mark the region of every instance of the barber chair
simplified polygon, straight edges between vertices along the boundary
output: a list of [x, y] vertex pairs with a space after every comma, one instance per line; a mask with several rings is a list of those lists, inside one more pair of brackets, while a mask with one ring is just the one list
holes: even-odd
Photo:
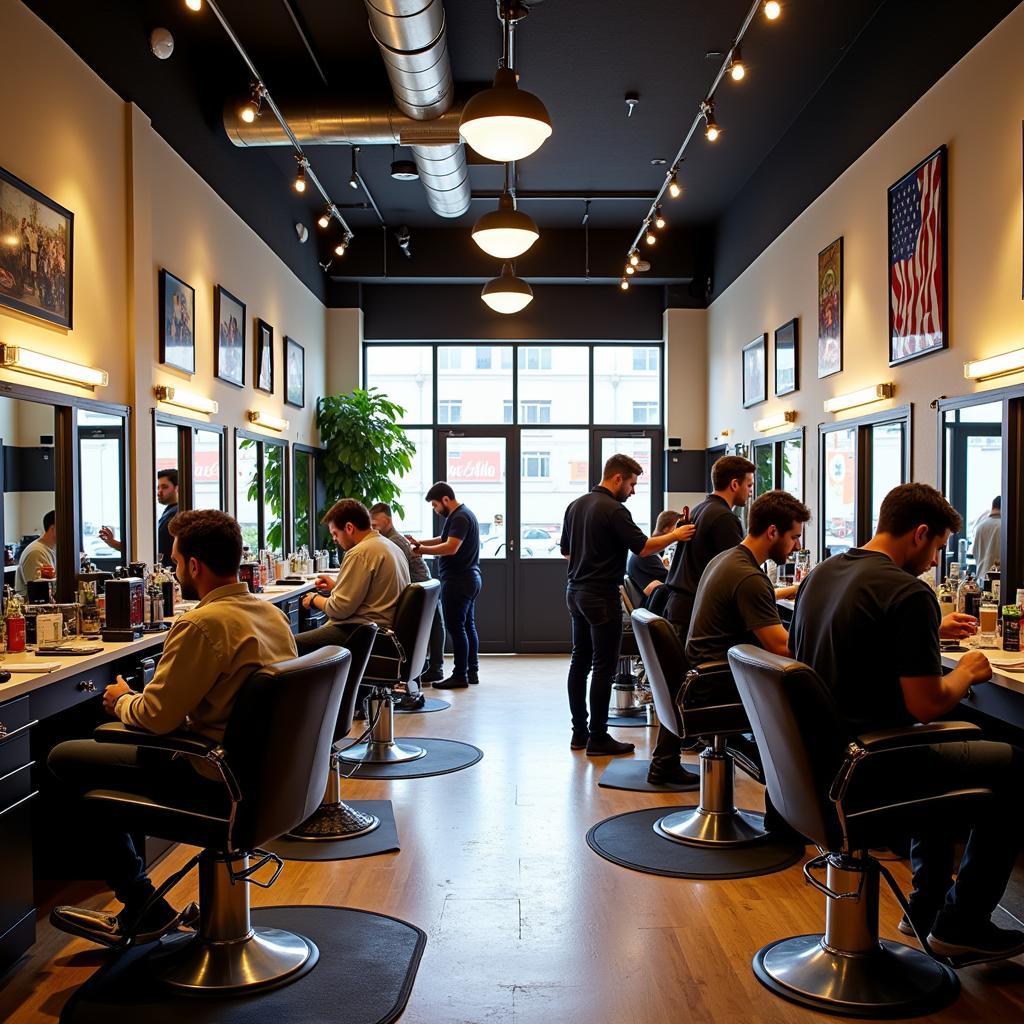
[[[288, 831], [315, 811], [326, 784], [331, 744], [351, 660], [348, 650], [329, 646], [308, 655], [258, 670], [245, 682], [235, 702], [222, 744], [182, 731], [159, 736], [117, 723], [102, 724], [94, 733], [97, 741], [131, 745], [201, 760], [215, 768], [224, 786], [224, 799], [208, 806], [166, 805], [145, 794], [99, 788], [84, 794], [94, 811], [109, 815], [128, 829], [203, 849], [156, 891], [162, 897], [198, 863], [200, 916], [198, 931], [166, 938], [146, 959], [155, 976], [178, 991], [202, 995], [233, 994], [292, 982], [315, 964], [320, 952], [307, 937], [280, 929], [251, 927], [248, 884], [269, 888], [279, 875], [283, 861], [260, 847]], [[275, 866], [269, 879], [259, 880], [256, 875], [269, 863]]]
[[[982, 738], [977, 725], [946, 721], [870, 733], [849, 739], [829, 689], [810, 667], [745, 644], [730, 649], [729, 662], [763, 758], [769, 796], [785, 820], [817, 845], [822, 854], [804, 865], [806, 880], [826, 896], [825, 933], [781, 939], [764, 947], [754, 956], [753, 971], [763, 985], [785, 998], [827, 1013], [869, 1017], [903, 1017], [932, 1011], [954, 1000], [959, 981], [947, 963], [932, 957], [925, 937], [917, 935], [927, 953], [878, 937], [879, 875], [883, 875], [905, 912], [908, 904], [888, 870], [867, 852], [938, 818], [969, 817], [993, 800], [990, 788], [947, 788], [932, 781], [925, 766], [926, 746]], [[915, 797], [895, 802], [871, 779], [886, 770], [896, 752], [901, 775], [920, 780]], [[916, 756], [922, 756], [920, 773], [913, 768]], [[824, 883], [814, 872], [825, 869]]]
[[623, 582], [620, 590], [626, 612], [631, 615], [634, 610], [643, 607], [645, 598], [643, 593], [639, 586], [638, 586], [627, 573], [623, 578]]
[[376, 624], [365, 624], [357, 627], [346, 641], [345, 647], [351, 655], [350, 667], [334, 730], [334, 742], [328, 754], [329, 768], [325, 793], [320, 805], [311, 816], [287, 834], [287, 838], [308, 841], [339, 841], [367, 834], [379, 827], [381, 821], [377, 816], [360, 811], [343, 802], [341, 798], [341, 768], [338, 744], [345, 739], [352, 728], [356, 701], [378, 630]]
[[397, 684], [407, 684], [420, 675], [427, 656], [431, 628], [440, 593], [440, 583], [436, 579], [411, 584], [404, 589], [397, 602], [392, 629], [379, 629], [362, 682], [369, 688], [367, 717], [370, 734], [369, 740], [344, 749], [338, 756], [347, 763], [396, 764], [411, 761], [425, 756], [426, 750], [418, 746], [397, 744], [394, 738], [394, 705], [401, 697], [394, 691]]
[[[735, 764], [739, 765], [757, 781], [764, 782], [759, 767], [741, 753], [727, 748], [727, 737], [751, 731], [746, 714], [735, 688], [728, 662], [711, 662], [689, 669], [684, 650], [671, 623], [641, 608], [631, 615], [635, 633], [660, 721], [682, 740], [705, 737], [710, 740], [699, 758], [700, 796], [698, 807], [666, 815], [653, 826], [663, 837], [683, 844], [714, 847], [736, 847], [753, 843], [766, 835], [761, 814], [736, 808], [734, 801]], [[671, 699], [672, 682], [684, 679], [676, 700]]]

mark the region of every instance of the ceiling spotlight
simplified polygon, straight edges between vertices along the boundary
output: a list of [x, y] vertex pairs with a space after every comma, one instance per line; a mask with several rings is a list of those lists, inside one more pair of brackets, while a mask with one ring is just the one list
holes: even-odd
[[621, 290], [626, 291], [628, 290], [630, 286], [629, 281], [624, 277], [620, 282], [620, 286]]
[[781, 14], [782, 6], [777, 0], [765, 0], [762, 8], [764, 15], [768, 20], [773, 21], [777, 19]]
[[390, 173], [393, 179], [401, 181], [410, 181], [417, 180], [419, 176], [417, 165], [413, 161], [405, 160], [396, 160], [391, 164]]
[[487, 254], [501, 260], [514, 259], [526, 252], [538, 240], [539, 232], [534, 221], [526, 214], [515, 209], [513, 197], [506, 191], [500, 196], [498, 209], [484, 214], [477, 221], [472, 230], [473, 241]]
[[461, 138], [482, 156], [500, 163], [521, 160], [533, 153], [553, 134], [550, 118], [542, 101], [533, 94], [519, 89], [514, 70], [502, 67], [497, 70], [492, 88], [476, 93], [464, 106], [460, 120], [459, 130]]
[[746, 68], [741, 55], [740, 47], [736, 46], [733, 50], [733, 55], [728, 68], [728, 72], [733, 81], [739, 82], [745, 78], [746, 72]]
[[526, 307], [533, 299], [533, 292], [528, 283], [515, 276], [512, 265], [505, 263], [500, 276], [489, 281], [484, 285], [481, 295], [482, 299], [492, 310], [504, 314], [517, 313]]
[[306, 161], [304, 157], [297, 155], [296, 158], [298, 162], [296, 177], [293, 183], [293, 187], [296, 192], [300, 194], [304, 193], [306, 189], [305, 169], [306, 165]]
[[709, 142], [716, 142], [722, 132], [714, 118], [714, 100], [703, 102], [701, 106], [701, 113], [704, 117], [706, 122], [705, 137]]
[[646, 230], [645, 241], [647, 245], [652, 246], [656, 243], [657, 238], [652, 229], [648, 226]]
[[660, 206], [656, 209], [656, 212], [654, 223], [655, 227], [660, 230], [665, 228], [667, 222], [662, 213]]
[[675, 173], [672, 174], [668, 186], [669, 195], [673, 198], [678, 198], [682, 193], [682, 188], [679, 184]]
[[359, 175], [357, 161], [357, 155], [359, 151], [359, 146], [352, 146], [352, 169], [350, 178], [348, 184], [354, 190], [358, 190], [359, 186]]
[[329, 206], [320, 216], [317, 221], [318, 226], [322, 229], [326, 229], [330, 223], [332, 215], [332, 210]]
[[411, 232], [407, 225], [402, 224], [395, 232], [395, 238], [401, 251], [406, 258], [411, 258]]
[[629, 262], [631, 266], [636, 267], [640, 260], [638, 253], [634, 250], [630, 253]]
[[185, 4], [188, 9], [195, 12], [201, 11], [202, 5], [202, 0], [185, 0]]
[[631, 264], [627, 264], [625, 268], [625, 273], [628, 277], [634, 275], [636, 271], [634, 266]]
[[347, 240], [343, 238], [334, 248], [334, 254], [340, 257], [344, 255], [346, 251], [347, 247]]

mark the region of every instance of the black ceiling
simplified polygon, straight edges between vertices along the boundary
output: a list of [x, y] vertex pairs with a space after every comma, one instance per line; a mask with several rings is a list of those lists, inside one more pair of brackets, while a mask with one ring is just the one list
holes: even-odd
[[[716, 293], [966, 51], [1016, 5], [1016, 0], [992, 0], [966, 8], [946, 0], [789, 0], [778, 23], [755, 19], [743, 47], [750, 74], [742, 86], [725, 81], [717, 93], [717, 116], [725, 132], [715, 147], [695, 138], [680, 176], [688, 193], [665, 207], [673, 229], [653, 260], [649, 280], [666, 283], [710, 278], [714, 260]], [[519, 164], [519, 188], [528, 192], [654, 191], [664, 175], [651, 158], [672, 158], [718, 65], [704, 54], [727, 49], [750, 0], [663, 0], [578, 2], [538, 0], [517, 34], [517, 60], [522, 86], [543, 97], [555, 131], [539, 152]], [[227, 141], [220, 118], [225, 98], [246, 94], [250, 76], [209, 9], [192, 15], [181, 0], [24, 0], [123, 97], [139, 104], [158, 131], [322, 298], [343, 293], [328, 285], [317, 261], [329, 259], [329, 248], [313, 224], [321, 205], [295, 196], [289, 187], [295, 165], [287, 150], [238, 150]], [[219, 0], [278, 103], [299, 99], [390, 98], [390, 88], [360, 0], [291, 0], [327, 79], [324, 85], [282, 0]], [[449, 222], [429, 212], [419, 182], [397, 182], [389, 177], [390, 146], [361, 152], [360, 169], [390, 228], [405, 223], [413, 228], [412, 259], [405, 259], [369, 209], [344, 210], [357, 238], [347, 255], [329, 268], [333, 281], [476, 280], [491, 276], [493, 264], [470, 243], [467, 228], [490, 204], [475, 201], [468, 216]], [[519, 264], [523, 277], [545, 281], [618, 278], [623, 255], [647, 207], [642, 202], [596, 201], [591, 205], [589, 246], [581, 225], [583, 202], [524, 203], [543, 231], [540, 242]], [[445, 0], [452, 69], [459, 90], [466, 94], [491, 79], [501, 46], [495, 6], [487, 0]], [[349, 189], [349, 148], [317, 146], [307, 150], [313, 166], [339, 206], [365, 198]], [[172, 59], [160, 62], [149, 53], [148, 34], [157, 25], [171, 29], [176, 43]], [[473, 192], [500, 188], [499, 166], [470, 164]], [[292, 226], [299, 219], [311, 226], [311, 242], [300, 246]], [[624, 93], [638, 92], [641, 103], [627, 119]], [[919, 45], [908, 55], [903, 33], [912, 25]]]

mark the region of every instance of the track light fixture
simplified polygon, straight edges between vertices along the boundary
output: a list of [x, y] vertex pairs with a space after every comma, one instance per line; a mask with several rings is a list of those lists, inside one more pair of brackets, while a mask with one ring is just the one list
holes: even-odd
[[733, 48], [733, 55], [729, 65], [728, 72], [733, 81], [738, 82], [742, 81], [746, 75], [746, 67], [742, 59], [740, 47], [738, 45]]
[[332, 208], [329, 206], [320, 216], [317, 221], [318, 226], [322, 229], [326, 229], [329, 225], [332, 217]]
[[346, 251], [348, 239], [344, 237], [334, 248], [334, 254], [340, 257], [344, 255]]
[[630, 276], [634, 275], [636, 271], [635, 267], [631, 264], [627, 264], [625, 268], [625, 274]]
[[482, 289], [481, 298], [492, 310], [504, 314], [514, 314], [525, 308], [533, 299], [533, 293], [529, 284], [515, 276], [513, 264], [505, 263], [502, 268], [501, 275], [487, 282]]
[[672, 199], [678, 198], [682, 193], [682, 188], [678, 182], [676, 173], [674, 170], [668, 183], [668, 192]]
[[655, 227], [659, 230], [665, 229], [667, 223], [660, 206], [658, 206], [656, 210], [654, 222]]
[[352, 169], [350, 178], [348, 183], [350, 188], [357, 191], [360, 186], [358, 168], [357, 157], [360, 146], [352, 146]]
[[239, 116], [242, 121], [248, 124], [252, 124], [262, 113], [262, 102], [264, 90], [262, 84], [258, 82], [254, 82], [251, 89], [250, 98], [240, 107]]
[[625, 277], [620, 280], [620, 286], [621, 290], [626, 291], [629, 289], [630, 285], [628, 280]]
[[540, 236], [535, 221], [526, 214], [516, 209], [513, 197], [506, 188], [499, 200], [498, 209], [484, 214], [478, 219], [472, 230], [473, 241], [487, 254], [501, 260], [515, 259], [530, 249]]
[[634, 267], [640, 262], [640, 258], [636, 250], [634, 248], [630, 255], [629, 259], [629, 263]]
[[200, 11], [202, 7], [202, 0], [185, 0], [185, 4], [188, 9], [194, 12]]
[[656, 244], [657, 237], [651, 227], [649, 225], [646, 230], [645, 241], [648, 246], [652, 246]]
[[705, 138], [712, 143], [718, 140], [721, 130], [714, 117], [714, 99], [703, 101], [701, 108], [701, 113], [705, 120]]
[[776, 0], [765, 0], [762, 9], [767, 20], [772, 21], [778, 19], [782, 11], [782, 4]]
[[308, 162], [304, 156], [296, 154], [297, 168], [296, 178], [293, 183], [293, 187], [296, 192], [300, 194], [304, 193], [307, 186], [305, 172]]

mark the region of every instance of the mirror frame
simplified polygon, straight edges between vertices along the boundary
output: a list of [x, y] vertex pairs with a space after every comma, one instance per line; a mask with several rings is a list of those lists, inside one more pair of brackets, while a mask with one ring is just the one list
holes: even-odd
[[[257, 451], [257, 470], [260, 494], [264, 492], [263, 476], [264, 472], [264, 458], [263, 445], [270, 445], [282, 448], [283, 452], [282, 535], [282, 557], [286, 556], [291, 548], [292, 535], [291, 480], [291, 460], [289, 450], [292, 444], [288, 439], [272, 437], [236, 427], [234, 431], [234, 444], [232, 449], [233, 505], [235, 517], [237, 520], [238, 492], [237, 465], [236, 464], [238, 439], [252, 440], [260, 445]], [[265, 502], [261, 500], [257, 507], [257, 527], [258, 549], [266, 548]]]

